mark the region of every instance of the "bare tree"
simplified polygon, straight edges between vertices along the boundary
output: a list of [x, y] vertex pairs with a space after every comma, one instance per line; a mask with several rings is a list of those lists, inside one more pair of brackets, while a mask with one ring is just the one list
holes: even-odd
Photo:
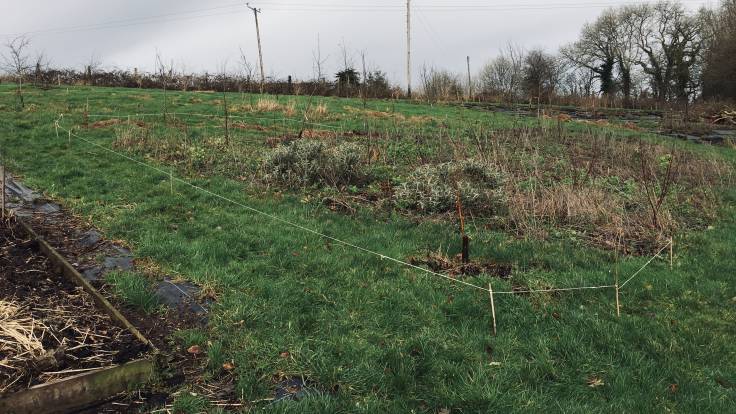
[[519, 47], [509, 43], [504, 51], [503, 49], [498, 56], [486, 64], [481, 70], [479, 77], [480, 83], [484, 93], [493, 94], [500, 94], [508, 101], [512, 101], [518, 96], [523, 74], [523, 69], [524, 51]]
[[6, 72], [15, 77], [17, 84], [16, 94], [21, 108], [24, 108], [23, 87], [23, 79], [30, 69], [30, 58], [27, 53], [27, 49], [30, 44], [30, 40], [24, 36], [20, 36], [10, 41], [5, 45], [8, 50], [7, 55], [3, 55], [3, 68]]
[[163, 112], [164, 122], [167, 118], [167, 91], [169, 82], [173, 74], [173, 61], [167, 66], [164, 62], [161, 54], [157, 49], [156, 56], [156, 70], [158, 78], [162, 85], [163, 91]]
[[634, 69], [636, 65], [641, 59], [641, 50], [637, 45], [637, 30], [635, 20], [630, 13], [630, 8], [624, 7], [617, 11], [617, 31], [614, 44], [617, 63], [618, 75], [625, 106], [631, 106], [631, 100], [635, 82], [635, 76]]
[[586, 68], [595, 73], [600, 82], [600, 91], [606, 98], [612, 98], [615, 92], [614, 72], [617, 59], [618, 16], [614, 10], [610, 9], [603, 12], [593, 24], [586, 24], [583, 28], [579, 40], [571, 45], [562, 48], [561, 53], [567, 60], [580, 67]]
[[703, 71], [703, 95], [708, 98], [721, 98], [736, 99], [736, 0], [725, 0], [718, 11], [704, 27], [709, 33], [705, 56], [705, 65]]
[[50, 65], [50, 61], [43, 52], [38, 52], [35, 57], [34, 62], [35, 60], [34, 68], [35, 66], [34, 77], [34, 84], [37, 88], [42, 82], [45, 86], [46, 84], [45, 80], [43, 77], [43, 73], [48, 70]]
[[524, 89], [530, 97], [537, 98], [541, 101], [550, 101], [556, 91], [562, 72], [562, 67], [556, 56], [551, 55], [541, 49], [534, 49], [527, 53], [525, 60], [523, 83]]
[[463, 93], [463, 87], [459, 76], [448, 71], [434, 68], [423, 65], [420, 75], [424, 97], [430, 103], [438, 101], [448, 101], [454, 99], [458, 99]]
[[321, 50], [320, 37], [318, 33], [317, 40], [317, 49], [312, 51], [313, 57], [313, 67], [315, 79], [322, 84], [325, 80], [324, 64], [328, 61], [329, 56], [322, 58]]
[[595, 92], [594, 87], [597, 76], [592, 70], [586, 68], [572, 67], [567, 70], [562, 74], [559, 86], [562, 93], [568, 96], [578, 98], [583, 98], [592, 96]]
[[351, 69], [355, 66], [352, 55], [347, 44], [346, 44], [344, 39], [342, 39], [341, 43], [338, 44], [341, 54], [343, 66], [342, 69], [345, 70]]
[[246, 92], [250, 92], [252, 83], [255, 73], [256, 68], [248, 59], [241, 46], [240, 51], [240, 56], [239, 63], [241, 76], [245, 83], [245, 88]]
[[675, 97], [682, 99], [688, 99], [688, 89], [693, 79], [692, 70], [699, 61], [704, 43], [700, 34], [701, 28], [697, 17], [689, 15], [681, 4], [668, 1], [663, 1], [653, 5], [647, 5], [630, 6], [628, 12], [634, 28], [637, 44], [642, 53], [642, 58], [636, 62], [650, 78], [654, 94], [660, 101]]
[[87, 84], [93, 84], [93, 78], [94, 74], [98, 72], [101, 69], [102, 65], [101, 59], [97, 53], [93, 53], [86, 64], [85, 67], [86, 76], [85, 76]]
[[354, 85], [358, 85], [360, 76], [355, 69], [355, 64], [351, 53], [343, 38], [339, 45], [342, 58], [342, 70], [338, 72], [337, 76], [338, 80], [338, 95], [349, 96]]
[[220, 74], [222, 85], [223, 108], [224, 122], [224, 131], [225, 143], [228, 147], [230, 142], [229, 131], [229, 111], [227, 97], [227, 83], [228, 77], [227, 62], [226, 60], [221, 63], [220, 68]]

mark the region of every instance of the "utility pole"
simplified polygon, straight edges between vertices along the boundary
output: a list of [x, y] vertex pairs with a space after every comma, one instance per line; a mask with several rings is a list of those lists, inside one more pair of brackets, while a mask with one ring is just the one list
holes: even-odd
[[264, 92], [265, 76], [265, 72], [263, 62], [262, 49], [261, 42], [259, 25], [258, 14], [261, 13], [261, 9], [251, 7], [249, 3], [246, 3], [247, 7], [253, 11], [254, 15], [257, 34], [258, 49], [259, 55], [260, 71], [261, 75], [260, 92], [262, 95]]
[[367, 104], [367, 73], [365, 57], [365, 51], [361, 51], [362, 62], [363, 74], [362, 91], [362, 95], [363, 107], [366, 108]]
[[410, 100], [412, 95], [411, 82], [411, 0], [407, 0], [406, 28], [407, 36], [407, 69], [406, 67], [407, 75], [407, 96]]
[[470, 58], [471, 57], [467, 56], [467, 66], [468, 86], [468, 98], [469, 102], [471, 100], [473, 95], [472, 82], [471, 74], [470, 69]]

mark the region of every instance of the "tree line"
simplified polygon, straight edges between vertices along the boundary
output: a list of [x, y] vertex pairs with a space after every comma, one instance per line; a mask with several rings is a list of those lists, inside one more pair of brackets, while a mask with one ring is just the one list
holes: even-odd
[[532, 98], [550, 101], [560, 97], [574, 98], [599, 97], [612, 104], [617, 103], [629, 107], [643, 100], [654, 100], [660, 102], [690, 102], [697, 99], [720, 100], [736, 100], [736, 0], [724, 0], [718, 9], [702, 8], [695, 12], [689, 12], [679, 2], [663, 1], [653, 4], [628, 5], [606, 10], [593, 22], [585, 24], [577, 40], [562, 47], [556, 55], [541, 49], [525, 50], [512, 44], [482, 68], [477, 80], [485, 97], [514, 101]]
[[[605, 10], [597, 19], [584, 25], [577, 40], [553, 53], [540, 48], [527, 49], [510, 43], [494, 58], [485, 64], [478, 73], [464, 81], [462, 75], [425, 65], [420, 72], [421, 96], [428, 101], [445, 101], [469, 99], [487, 101], [562, 103], [578, 103], [586, 99], [602, 100], [604, 104], [633, 107], [648, 103], [687, 103], [697, 100], [736, 100], [736, 0], [725, 0], [716, 8], [702, 8], [692, 13], [677, 1], [666, 0], [655, 3], [628, 5]], [[79, 84], [116, 87], [255, 92], [374, 98], [405, 97], [400, 88], [391, 84], [385, 73], [378, 69], [366, 70], [364, 54], [362, 72], [356, 69], [343, 42], [341, 68], [331, 78], [324, 73], [324, 61], [319, 53], [315, 55], [315, 75], [313, 80], [295, 81], [290, 75], [285, 79], [268, 78], [263, 84], [256, 76], [256, 69], [241, 52], [237, 70], [228, 70], [224, 67], [217, 73], [192, 74], [177, 70], [158, 56], [156, 70], [150, 73], [125, 70], [103, 70], [98, 60], [93, 57], [83, 70], [53, 68], [42, 53], [31, 58], [28, 53], [29, 40], [21, 37], [8, 43], [1, 63], [6, 74], [18, 84], [18, 92], [22, 105], [22, 83], [29, 80], [41, 88], [57, 84]]]

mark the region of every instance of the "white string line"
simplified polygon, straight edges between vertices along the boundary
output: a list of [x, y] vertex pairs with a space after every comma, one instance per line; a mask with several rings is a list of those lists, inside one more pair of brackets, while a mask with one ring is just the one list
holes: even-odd
[[628, 279], [622, 284], [619, 287], [620, 290], [622, 288], [633, 279], [641, 272], [653, 261], [657, 258], [659, 257], [660, 253], [666, 249], [668, 247], [669, 247], [672, 242], [672, 240], [670, 240], [648, 261], [636, 272]]
[[170, 280], [166, 280], [166, 283], [167, 282], [174, 287], [185, 296], [194, 303], [206, 313], [209, 313], [209, 311], [201, 305], [193, 298], [186, 292]]
[[[87, 114], [88, 117], [102, 118], [119, 117], [117, 118], [130, 117], [134, 117], [136, 116], [141, 117], [162, 116], [166, 115], [189, 116], [215, 118], [225, 118], [221, 115], [192, 113], [179, 112], [171, 112], [167, 113], [153, 113], [131, 114], [126, 115], [122, 114], [117, 115], [113, 114], [106, 115], [104, 114]], [[245, 119], [275, 121], [287, 121], [302, 124], [321, 127], [340, 131], [341, 127], [325, 124], [311, 122], [307, 122], [296, 119], [285, 118], [250, 117], [246, 116], [228, 115], [228, 118], [239, 119]]]
[[529, 289], [531, 290], [511, 291], [493, 291], [494, 295], [497, 294], [519, 294], [538, 293], [561, 292], [568, 291], [591, 290], [613, 288], [615, 288], [615, 285], [603, 285], [601, 286], [580, 287], [566, 288], [555, 288], [535, 290]]
[[89, 144], [158, 172], [176, 181], [215, 197], [271, 219], [291, 226], [335, 242], [379, 257], [383, 260], [385, 259], [436, 276], [470, 287], [483, 291], [489, 291], [488, 289], [477, 285], [450, 277], [412, 264], [374, 251], [328, 235], [268, 213], [264, 212], [211, 191], [174, 176], [169, 172], [163, 170], [138, 160], [86, 139], [65, 128], [60, 128], [75, 137]]

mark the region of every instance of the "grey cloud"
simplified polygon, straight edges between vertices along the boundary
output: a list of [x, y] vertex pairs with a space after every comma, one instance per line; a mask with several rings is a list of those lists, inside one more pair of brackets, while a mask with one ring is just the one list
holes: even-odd
[[[242, 47], [254, 63], [257, 58], [253, 18], [243, 2], [242, 6], [199, 13], [218, 15], [186, 20], [187, 15], [176, 15], [171, 21], [103, 29], [54, 33], [31, 34], [34, 48], [45, 51], [55, 65], [80, 67], [95, 53], [107, 67], [152, 69], [157, 48], [169, 60], [191, 71], [215, 71], [226, 59], [233, 70], [237, 65], [238, 48]], [[329, 56], [327, 67], [332, 73], [341, 65], [338, 45], [344, 38], [359, 63], [358, 52], [365, 51], [369, 64], [387, 72], [394, 82], [403, 83], [405, 47], [404, 28], [405, 16], [401, 10], [379, 11], [311, 11], [283, 10], [286, 6], [268, 5], [275, 2], [251, 0], [263, 9], [261, 17], [265, 65], [268, 72], [277, 76], [293, 75], [301, 79], [312, 75], [312, 52], [316, 47], [319, 32], [323, 56]], [[469, 55], [476, 70], [509, 41], [528, 47], [540, 46], [552, 50], [575, 39], [583, 23], [593, 19], [602, 11], [599, 7], [566, 9], [450, 12], [422, 10], [423, 0], [414, 0], [417, 7], [413, 21], [413, 65], [415, 74], [425, 62], [461, 73], [465, 70], [465, 57]], [[191, 0], [117, 0], [113, 1], [71, 0], [59, 1], [41, 0], [3, 1], [0, 33], [24, 32], [60, 27], [70, 27], [232, 5], [238, 2], [223, 0], [206, 2]], [[363, 3], [353, 0], [323, 0], [323, 4], [359, 5]], [[289, 4], [311, 4], [311, 1], [289, 0]], [[576, 1], [591, 4], [589, 0]], [[533, 4], [545, 4], [540, 0]]]

